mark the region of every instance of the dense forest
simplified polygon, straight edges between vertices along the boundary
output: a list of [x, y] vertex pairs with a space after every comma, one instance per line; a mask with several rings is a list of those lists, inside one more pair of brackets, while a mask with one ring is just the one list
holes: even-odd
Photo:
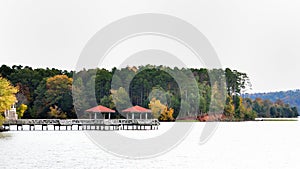
[[298, 107], [297, 108], [299, 111], [300, 109], [300, 91], [299, 89], [297, 90], [281, 91], [277, 92], [261, 93], [248, 94], [244, 96], [251, 98], [252, 99], [260, 98], [265, 100], [269, 100], [273, 102], [283, 102], [292, 106]]
[[[78, 72], [45, 68], [47, 69], [40, 68], [36, 69], [26, 66], [10, 66], [2, 65], [0, 68], [0, 74], [3, 79], [7, 79], [14, 86], [18, 89], [16, 96], [19, 113], [21, 118], [82, 118], [86, 116], [85, 110], [96, 105], [100, 104], [119, 111], [131, 105], [139, 105], [153, 110], [161, 114], [156, 117], [162, 120], [172, 120], [176, 118], [194, 118], [209, 114], [221, 114], [220, 120], [236, 121], [245, 120], [252, 120], [256, 117], [296, 117], [298, 113], [296, 108], [282, 102], [278, 102], [274, 103], [268, 100], [257, 99], [253, 100], [249, 98], [242, 97], [244, 92], [252, 87], [247, 74], [228, 69], [223, 70], [219, 69], [208, 70], [203, 68], [199, 69], [172, 68], [161, 66], [150, 66], [130, 67], [119, 69], [114, 68], [110, 71], [105, 69], [96, 69], [82, 70]], [[115, 116], [122, 117], [121, 113]]]

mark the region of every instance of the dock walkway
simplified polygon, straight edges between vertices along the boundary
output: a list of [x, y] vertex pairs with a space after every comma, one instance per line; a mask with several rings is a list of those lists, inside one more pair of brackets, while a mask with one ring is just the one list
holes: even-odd
[[25, 130], [26, 125], [29, 131], [37, 129], [36, 126], [41, 126], [41, 130], [50, 130], [49, 126], [53, 126], [52, 130], [109, 130], [157, 130], [160, 122], [156, 119], [68, 119], [64, 120], [60, 119], [20, 119], [16, 120], [8, 120], [3, 123], [3, 128], [7, 130], [11, 130], [12, 126], [16, 126], [16, 130], [19, 131]]

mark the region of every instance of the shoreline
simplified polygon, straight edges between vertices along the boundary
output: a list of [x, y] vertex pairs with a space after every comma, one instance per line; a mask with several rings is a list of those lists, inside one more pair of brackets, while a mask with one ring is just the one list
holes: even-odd
[[299, 117], [297, 118], [255, 118], [255, 121], [299, 121]]

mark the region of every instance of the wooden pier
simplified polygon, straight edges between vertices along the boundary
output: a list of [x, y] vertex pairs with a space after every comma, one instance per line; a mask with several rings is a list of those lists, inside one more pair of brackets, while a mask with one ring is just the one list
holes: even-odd
[[[160, 122], [156, 119], [69, 119], [65, 120], [57, 119], [19, 119], [17, 120], [9, 120], [4, 122], [3, 127], [6, 130], [11, 130], [12, 126], [16, 126], [16, 131], [21, 131], [26, 130], [24, 126], [27, 126], [27, 131], [32, 131], [37, 130], [37, 126], [41, 126], [39, 130], [45, 131], [43, 130], [59, 130], [57, 131], [64, 130], [157, 130]], [[52, 129], [48, 128], [53, 125]]]

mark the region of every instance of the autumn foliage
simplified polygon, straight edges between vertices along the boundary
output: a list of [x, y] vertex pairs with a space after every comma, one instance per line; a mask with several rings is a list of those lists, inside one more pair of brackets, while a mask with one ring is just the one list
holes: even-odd
[[173, 115], [174, 111], [175, 110], [171, 108], [167, 108], [169, 107], [165, 105], [160, 102], [160, 100], [155, 99], [157, 98], [152, 98], [149, 104], [149, 108], [153, 111], [152, 112], [153, 117], [158, 119], [162, 121], [173, 121], [174, 119]]
[[15, 95], [18, 91], [18, 89], [10, 84], [10, 83], [7, 79], [0, 77], [0, 126], [4, 119], [4, 118], [2, 114], [4, 111], [10, 108], [12, 104], [14, 104], [16, 100], [16, 96]]

